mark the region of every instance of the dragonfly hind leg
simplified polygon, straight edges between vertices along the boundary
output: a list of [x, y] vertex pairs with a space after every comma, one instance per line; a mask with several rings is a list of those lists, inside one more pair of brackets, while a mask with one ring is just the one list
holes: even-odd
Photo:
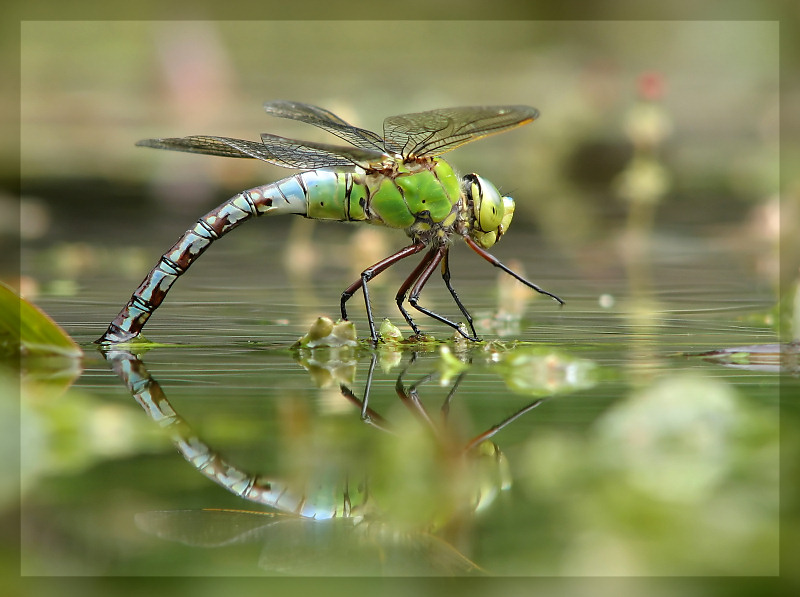
[[404, 258], [422, 251], [426, 247], [425, 243], [420, 242], [416, 242], [406, 247], [384, 259], [374, 264], [362, 272], [360, 278], [343, 291], [340, 302], [341, 314], [343, 320], [347, 320], [346, 303], [355, 293], [360, 287], [363, 291], [371, 339], [373, 343], [377, 343], [378, 339], [378, 335], [375, 326], [369, 297], [368, 282], [373, 278]]

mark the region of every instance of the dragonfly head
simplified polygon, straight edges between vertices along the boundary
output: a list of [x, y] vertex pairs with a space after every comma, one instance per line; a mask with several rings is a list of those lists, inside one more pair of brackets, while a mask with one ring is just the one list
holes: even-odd
[[476, 174], [468, 174], [463, 177], [462, 186], [468, 201], [472, 206], [472, 221], [469, 232], [471, 237], [482, 247], [487, 249], [494, 245], [507, 230], [513, 216], [515, 206], [514, 201], [511, 197], [504, 197], [492, 183]]

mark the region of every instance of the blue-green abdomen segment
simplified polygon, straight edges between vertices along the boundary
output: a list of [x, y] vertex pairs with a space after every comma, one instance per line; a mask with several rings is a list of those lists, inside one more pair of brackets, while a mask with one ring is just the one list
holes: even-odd
[[[349, 214], [351, 201], [348, 190], [353, 188], [352, 174], [326, 171], [308, 171], [297, 177], [297, 182], [304, 186], [308, 200], [308, 206], [307, 217], [317, 219], [342, 221], [350, 220]], [[360, 220], [364, 219], [362, 209], [362, 217], [352, 218]]]

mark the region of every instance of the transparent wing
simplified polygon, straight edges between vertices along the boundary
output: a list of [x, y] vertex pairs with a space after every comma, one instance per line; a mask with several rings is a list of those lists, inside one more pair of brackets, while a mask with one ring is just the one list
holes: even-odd
[[316, 126], [333, 134], [359, 148], [377, 150], [382, 152], [385, 148], [391, 150], [393, 149], [385, 146], [384, 140], [374, 132], [353, 126], [331, 112], [322, 108], [313, 105], [297, 102], [279, 100], [264, 103], [264, 108], [268, 114], [278, 117], [296, 120]]
[[135, 145], [168, 150], [197, 153], [227, 157], [250, 158], [262, 158], [254, 153], [260, 144], [249, 141], [207, 136], [191, 136], [180, 138], [171, 138], [149, 139], [138, 141]]
[[441, 109], [389, 117], [384, 120], [384, 131], [387, 147], [395, 147], [404, 156], [436, 156], [456, 148], [461, 145], [480, 138], [530, 123], [538, 117], [539, 113], [535, 108], [524, 106], [472, 106]]
[[301, 169], [333, 167], [352, 167], [357, 165], [366, 168], [372, 168], [392, 158], [378, 150], [354, 147], [348, 147], [312, 142], [304, 142], [268, 134], [262, 132], [262, 139], [264, 147], [271, 157], [268, 161], [280, 165]]
[[303, 142], [263, 133], [261, 142], [213, 136], [192, 136], [180, 138], [150, 139], [139, 141], [136, 145], [170, 150], [230, 157], [259, 159], [283, 167], [299, 169], [330, 168], [334, 167], [351, 168], [356, 165], [368, 168], [388, 158], [385, 154], [375, 150], [345, 147], [311, 142]]

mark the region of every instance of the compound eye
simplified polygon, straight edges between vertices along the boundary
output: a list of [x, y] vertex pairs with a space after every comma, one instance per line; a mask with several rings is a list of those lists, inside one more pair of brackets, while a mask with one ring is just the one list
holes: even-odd
[[494, 185], [478, 176], [474, 176], [470, 183], [473, 206], [477, 228], [482, 231], [488, 232], [497, 230], [503, 220], [505, 213], [505, 205], [503, 199]]
[[497, 230], [504, 216], [504, 206], [502, 200], [492, 198], [484, 197], [480, 207], [479, 226], [483, 231], [492, 231]]

